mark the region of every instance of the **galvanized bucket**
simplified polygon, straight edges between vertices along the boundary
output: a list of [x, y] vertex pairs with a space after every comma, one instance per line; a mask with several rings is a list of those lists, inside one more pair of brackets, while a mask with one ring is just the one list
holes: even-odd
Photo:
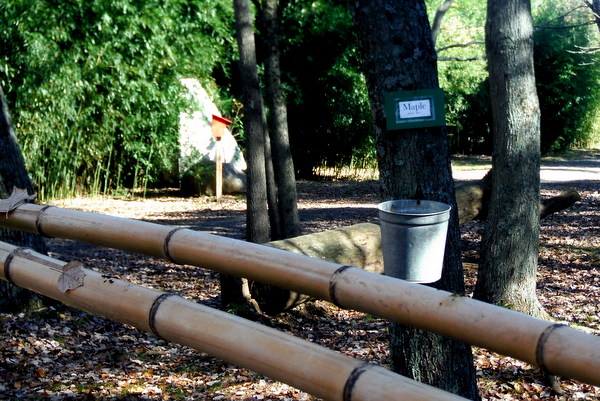
[[378, 204], [380, 224], [382, 249], [384, 262], [384, 271], [386, 275], [418, 283], [429, 283], [437, 281], [441, 278], [448, 224], [451, 206], [439, 202], [423, 200], [392, 200]]

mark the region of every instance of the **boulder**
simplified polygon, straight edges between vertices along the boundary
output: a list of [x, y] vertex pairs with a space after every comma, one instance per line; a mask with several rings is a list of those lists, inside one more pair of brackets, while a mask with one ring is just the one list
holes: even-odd
[[[186, 170], [182, 175], [180, 181], [181, 192], [184, 196], [215, 195], [216, 181], [216, 169], [215, 162], [207, 158], [201, 160]], [[244, 193], [246, 189], [246, 176], [244, 172], [237, 170], [232, 163], [224, 163], [222, 168], [223, 180], [222, 192], [228, 194], [235, 194]]]

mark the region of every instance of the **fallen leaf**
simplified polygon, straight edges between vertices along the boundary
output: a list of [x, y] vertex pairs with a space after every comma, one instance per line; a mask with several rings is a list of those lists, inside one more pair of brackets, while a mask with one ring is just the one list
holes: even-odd
[[0, 200], [0, 213], [6, 213], [8, 216], [8, 213], [14, 210], [23, 204], [31, 202], [35, 200], [36, 195], [29, 195], [26, 189], [20, 189], [13, 186], [13, 190], [9, 198], [3, 199]]
[[58, 280], [59, 290], [64, 293], [70, 290], [73, 290], [82, 286], [83, 286], [85, 274], [82, 269], [83, 265], [80, 261], [72, 261], [63, 266], [62, 273]]

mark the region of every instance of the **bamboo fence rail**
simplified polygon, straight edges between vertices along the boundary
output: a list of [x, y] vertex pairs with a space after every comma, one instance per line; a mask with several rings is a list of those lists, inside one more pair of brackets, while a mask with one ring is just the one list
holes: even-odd
[[534, 364], [552, 374], [577, 380], [594, 385], [600, 385], [600, 338], [567, 326], [535, 318], [513, 311], [425, 286], [367, 272], [354, 267], [341, 265], [260, 245], [194, 231], [121, 218], [27, 203], [0, 217], [0, 226], [36, 233], [50, 237], [66, 238], [164, 258], [177, 263], [197, 266], [270, 284], [329, 301], [343, 308], [354, 309], [453, 338]]
[[65, 263], [25, 249], [0, 242], [0, 278], [19, 286], [33, 290], [67, 304], [152, 333], [162, 338], [197, 349], [222, 359], [250, 369], [328, 400], [391, 400], [398, 399], [414, 401], [442, 400], [447, 401], [464, 399], [452, 394], [393, 373], [379, 366], [361, 361], [312, 343], [230, 314], [187, 300], [174, 294], [157, 291], [116, 279], [109, 279], [98, 273], [80, 266], [77, 262]]

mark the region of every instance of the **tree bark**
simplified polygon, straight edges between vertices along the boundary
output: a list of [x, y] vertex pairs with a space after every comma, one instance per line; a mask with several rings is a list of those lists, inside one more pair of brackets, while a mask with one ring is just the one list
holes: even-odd
[[281, 88], [278, 13], [277, 0], [262, 0], [261, 16], [264, 33], [261, 37], [266, 51], [265, 66], [266, 100], [269, 111], [268, 116], [269, 133], [271, 141], [272, 160], [274, 169], [278, 199], [279, 229], [280, 237], [272, 236], [272, 240], [295, 237], [301, 234], [297, 203], [297, 193], [294, 166], [290, 146], [287, 118], [287, 109], [283, 93]]
[[[262, 243], [269, 241], [270, 231], [270, 220], [268, 206], [266, 164], [266, 124], [258, 74], [253, 20], [248, 0], [234, 0], [235, 25], [239, 56], [239, 64], [243, 109], [243, 122], [246, 135], [247, 163], [247, 188], [246, 237], [249, 242]], [[241, 289], [245, 282], [240, 278], [220, 273], [221, 299], [221, 304], [225, 308], [233, 304], [243, 304], [246, 300]]]
[[540, 194], [540, 114], [533, 65], [533, 27], [529, 0], [489, 0], [486, 28], [486, 43], [492, 103], [493, 131], [492, 187], [489, 210], [483, 237], [481, 250], [482, 262], [479, 267], [474, 297], [483, 301], [507, 306], [535, 316], [546, 317], [535, 293], [539, 242]]
[[[382, 194], [384, 199], [418, 198], [443, 202], [453, 206], [448, 232], [442, 279], [433, 286], [460, 294], [464, 293], [464, 281], [461, 261], [458, 217], [451, 170], [446, 132], [443, 128], [420, 128], [395, 132], [387, 131], [384, 104], [384, 93], [393, 91], [438, 88], [436, 56], [424, 1], [420, 0], [405, 1], [401, 4], [392, 0], [358, 0], [351, 2], [366, 74], [375, 128]], [[433, 334], [393, 323], [391, 327], [391, 351], [392, 369], [401, 374], [467, 398], [478, 399], [471, 349], [468, 345]]]
[[590, 0], [586, 2], [591, 9], [591, 10], [594, 16], [595, 21], [599, 31], [600, 31], [600, 0]]
[[265, 170], [267, 199], [267, 207], [269, 219], [269, 239], [282, 239], [282, 234], [281, 221], [279, 213], [278, 214], [279, 206], [278, 189], [275, 178], [276, 174], [273, 162], [271, 141], [266, 121], [266, 117], [263, 112], [263, 119], [265, 122], [265, 136], [264, 140], [265, 146]]
[[[33, 184], [27, 172], [24, 160], [16, 136], [2, 88], [0, 88], [0, 155], [0, 198], [7, 198], [11, 195], [13, 188], [26, 189], [30, 195], [34, 193]], [[40, 306], [43, 298], [33, 292], [17, 287], [4, 281], [0, 281], [0, 312], [16, 312]], [[14, 230], [0, 228], [0, 240], [19, 246], [28, 247], [45, 254], [45, 244], [41, 236]]]
[[269, 241], [269, 219], [267, 207], [266, 177], [265, 168], [265, 136], [266, 128], [263, 105], [259, 82], [256, 58], [256, 51], [252, 16], [248, 0], [234, 0], [236, 39], [238, 44], [240, 79], [242, 83], [243, 122], [247, 140], [246, 146], [247, 152], [247, 162], [248, 166], [247, 175], [248, 184], [247, 189], [247, 241], [261, 243]]

